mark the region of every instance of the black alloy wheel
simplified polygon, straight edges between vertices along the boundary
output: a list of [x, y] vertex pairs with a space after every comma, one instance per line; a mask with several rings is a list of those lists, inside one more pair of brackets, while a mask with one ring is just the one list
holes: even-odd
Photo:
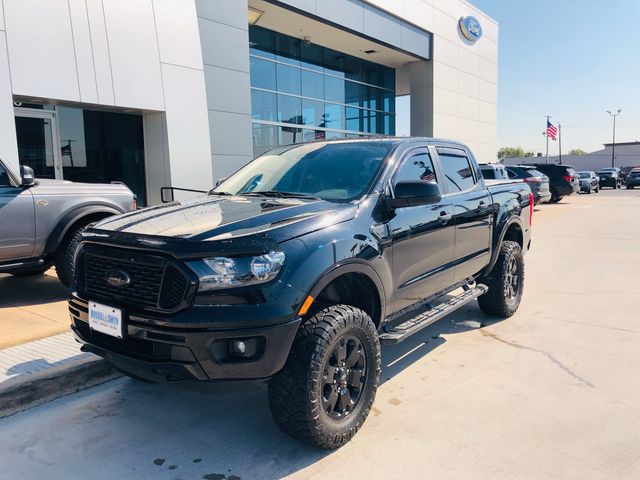
[[504, 290], [504, 295], [508, 303], [513, 304], [516, 302], [519, 293], [520, 283], [520, 278], [518, 261], [516, 257], [512, 256], [508, 260], [505, 271]]
[[348, 335], [339, 339], [334, 346], [333, 350], [327, 359], [323, 370], [322, 401], [323, 409], [329, 417], [336, 419], [343, 418], [353, 411], [361, 397], [365, 386], [367, 363], [363, 345], [358, 338], [352, 335]]
[[484, 313], [501, 317], [510, 317], [517, 311], [522, 297], [524, 286], [524, 260], [521, 247], [517, 242], [509, 241], [504, 241], [501, 246], [497, 261], [491, 272], [478, 280], [479, 283], [487, 285], [490, 289], [478, 298], [478, 304]]

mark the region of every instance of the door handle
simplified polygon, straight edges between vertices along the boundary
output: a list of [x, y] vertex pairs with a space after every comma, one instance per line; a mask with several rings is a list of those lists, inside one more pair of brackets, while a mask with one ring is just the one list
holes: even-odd
[[452, 214], [445, 211], [441, 211], [439, 215], [439, 219], [442, 224], [446, 223], [450, 220], [451, 220], [453, 216]]

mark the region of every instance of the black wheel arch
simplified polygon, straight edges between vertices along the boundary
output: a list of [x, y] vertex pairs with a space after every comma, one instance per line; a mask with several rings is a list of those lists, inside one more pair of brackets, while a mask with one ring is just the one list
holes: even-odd
[[521, 219], [515, 216], [509, 219], [503, 226], [498, 237], [494, 237], [494, 243], [492, 246], [492, 250], [490, 262], [481, 275], [482, 276], [491, 272], [497, 262], [500, 251], [500, 247], [505, 240], [511, 240], [517, 242], [523, 250], [525, 250], [524, 239], [524, 228]]
[[[334, 265], [325, 271], [315, 282], [309, 291], [307, 295], [313, 297], [314, 303], [323, 292], [328, 287], [333, 283], [348, 276], [361, 275], [369, 281], [375, 289], [376, 295], [372, 309], [364, 309], [371, 317], [376, 327], [379, 327], [386, 315], [386, 297], [383, 283], [378, 274], [373, 267], [363, 261], [351, 260], [346, 262]], [[352, 305], [360, 308], [360, 305]]]
[[58, 249], [68, 232], [78, 225], [87, 224], [110, 216], [125, 213], [114, 207], [107, 205], [90, 205], [77, 207], [64, 214], [48, 237], [43, 255], [51, 255]]

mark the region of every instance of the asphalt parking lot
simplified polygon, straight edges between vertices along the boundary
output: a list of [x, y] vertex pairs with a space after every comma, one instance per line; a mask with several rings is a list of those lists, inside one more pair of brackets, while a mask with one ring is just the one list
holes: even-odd
[[640, 258], [640, 191], [606, 191], [599, 194], [568, 197], [558, 204], [541, 206], [535, 213], [532, 251], [526, 257], [526, 290], [519, 312], [506, 322], [485, 317], [475, 304], [433, 325], [402, 345], [383, 349], [383, 381], [370, 416], [354, 440], [336, 452], [312, 450], [281, 433], [270, 418], [263, 384], [254, 384], [248, 390], [229, 384], [191, 386], [152, 385], [123, 378], [0, 421], [0, 478], [148, 478], [171, 479], [382, 478], [589, 478], [640, 479], [640, 285], [636, 279]]

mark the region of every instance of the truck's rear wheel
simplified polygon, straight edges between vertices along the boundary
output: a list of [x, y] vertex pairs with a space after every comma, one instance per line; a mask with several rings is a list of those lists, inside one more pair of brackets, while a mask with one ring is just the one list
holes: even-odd
[[379, 382], [381, 366], [380, 348], [378, 334], [370, 317], [362, 310], [346, 305], [334, 305], [319, 311], [301, 325], [284, 368], [269, 383], [269, 399], [271, 412], [276, 423], [282, 430], [292, 436], [322, 448], [338, 448], [350, 440], [357, 432], [369, 414]]
[[506, 241], [502, 243], [497, 261], [491, 272], [485, 277], [477, 281], [490, 287], [487, 292], [478, 298], [479, 306], [484, 313], [503, 317], [511, 317], [517, 310], [521, 301], [524, 285], [524, 261], [521, 246], [515, 241]]
[[75, 252], [81, 239], [82, 231], [87, 227], [84, 225], [80, 227], [76, 227], [68, 233], [59, 248], [54, 261], [57, 276], [62, 283], [67, 287], [71, 285], [74, 273], [74, 260]]

